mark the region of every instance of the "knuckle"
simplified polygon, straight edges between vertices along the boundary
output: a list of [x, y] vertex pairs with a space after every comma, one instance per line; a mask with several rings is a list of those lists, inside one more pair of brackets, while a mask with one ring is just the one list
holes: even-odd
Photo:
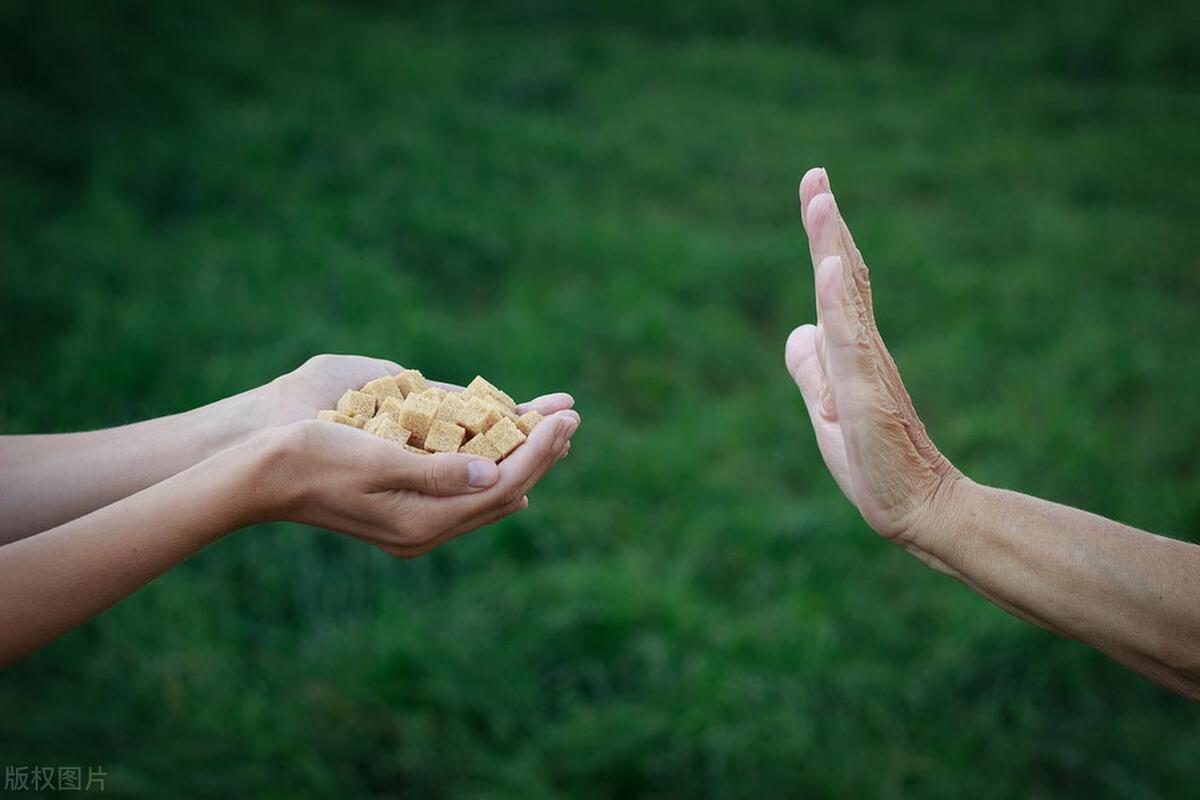
[[320, 367], [328, 364], [337, 357], [332, 354], [326, 353], [321, 353], [309, 357], [305, 362], [304, 366]]
[[272, 435], [279, 453], [286, 455], [296, 455], [306, 452], [318, 442], [325, 432], [325, 427], [318, 420], [310, 419], [295, 422], [277, 429]]
[[441, 494], [445, 488], [445, 478], [443, 473], [436, 464], [426, 464], [422, 467], [423, 471], [423, 485], [429, 491], [435, 494]]

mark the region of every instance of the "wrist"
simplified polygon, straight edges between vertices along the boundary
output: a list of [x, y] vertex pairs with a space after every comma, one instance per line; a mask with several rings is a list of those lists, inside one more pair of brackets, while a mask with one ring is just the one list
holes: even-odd
[[266, 428], [270, 399], [271, 383], [217, 401], [191, 412], [204, 433], [199, 437], [203, 451], [198, 454], [202, 459], [245, 442]]
[[904, 544], [905, 548], [942, 572], [961, 578], [956, 565], [960, 564], [965, 530], [978, 513], [985, 488], [955, 470], [942, 478], [930, 495], [921, 513], [911, 528]]
[[295, 482], [286, 478], [290, 437], [287, 428], [267, 428], [243, 436], [240, 441], [214, 456], [235, 488], [240, 526], [269, 522], [287, 518], [285, 511], [294, 500], [287, 495], [295, 488]]

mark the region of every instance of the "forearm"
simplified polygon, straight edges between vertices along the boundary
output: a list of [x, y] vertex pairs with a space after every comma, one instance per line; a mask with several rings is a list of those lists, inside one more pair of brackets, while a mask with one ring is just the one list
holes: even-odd
[[1142, 674], [1180, 693], [1200, 699], [1200, 546], [1147, 533], [1080, 510], [1025, 495], [960, 481], [929, 531], [918, 539], [919, 548], [977, 591], [1025, 620], [1091, 645]]
[[0, 437], [0, 546], [77, 518], [155, 484], [244, 439], [262, 425], [264, 388], [248, 391], [190, 411], [115, 428], [78, 433]]
[[162, 482], [45, 533], [0, 547], [0, 665], [7, 664], [29, 653], [100, 612], [223, 535], [254, 520], [258, 501], [246, 488], [253, 486], [254, 464], [263, 457], [244, 446], [214, 456]]

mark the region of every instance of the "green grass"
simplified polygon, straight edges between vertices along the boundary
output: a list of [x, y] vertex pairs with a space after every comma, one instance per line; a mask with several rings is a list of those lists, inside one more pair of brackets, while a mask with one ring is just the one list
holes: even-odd
[[480, 371], [520, 395], [567, 388], [585, 419], [570, 457], [535, 491], [528, 512], [408, 563], [334, 535], [285, 524], [248, 529], [207, 550], [76, 632], [0, 674], [0, 764], [104, 764], [110, 792], [131, 796], [686, 797], [1172, 797], [1193, 790], [1200, 730], [1196, 708], [1081, 646], [1025, 626], [877, 538], [827, 477], [781, 354], [787, 332], [813, 317], [811, 275], [793, 191], [807, 166], [826, 165], [873, 273], [879, 321], [935, 441], [973, 479], [1039, 494], [1185, 539], [1200, 541], [1200, 258], [1200, 116], [1193, 18], [1135, 18], [1081, 4], [1072, 16], [1021, 5], [990, 14], [899, 13], [885, 4], [843, 22], [831, 11], [723, 3], [617, 4], [585, 13], [551, 2], [528, 2], [511, 12], [306, 3], [228, 8], [194, 4], [174, 14], [144, 3], [111, 10], [67, 5], [4, 12], [0, 144], [0, 430], [75, 430], [175, 412], [262, 382], [320, 351], [380, 354], [460, 382]]

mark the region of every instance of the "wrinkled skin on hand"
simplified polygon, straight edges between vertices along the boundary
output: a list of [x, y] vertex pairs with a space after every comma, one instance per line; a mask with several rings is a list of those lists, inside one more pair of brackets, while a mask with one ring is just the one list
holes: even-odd
[[800, 184], [801, 217], [808, 235], [816, 285], [817, 323], [799, 326], [788, 338], [785, 361], [806, 402], [822, 457], [839, 487], [875, 531], [902, 544], [913, 544], [929, 518], [938, 514], [942, 499], [962, 476], [930, 441], [876, 325], [867, 266], [839, 212], [824, 169], [810, 169]]

